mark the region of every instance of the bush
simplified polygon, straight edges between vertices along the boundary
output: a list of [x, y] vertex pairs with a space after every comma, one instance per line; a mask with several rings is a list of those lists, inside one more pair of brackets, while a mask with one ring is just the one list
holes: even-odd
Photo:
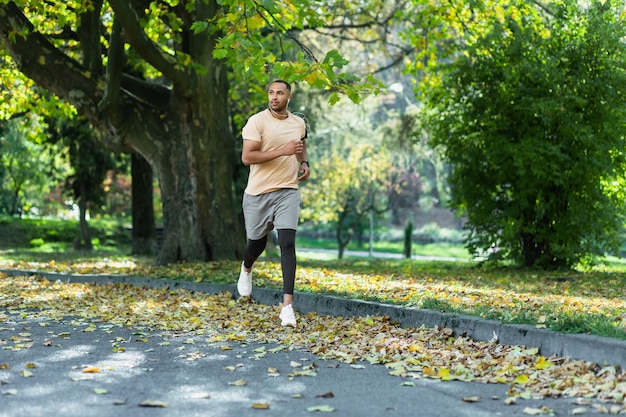
[[34, 248], [42, 247], [45, 243], [44, 239], [40, 238], [37, 238], [30, 240], [30, 246]]

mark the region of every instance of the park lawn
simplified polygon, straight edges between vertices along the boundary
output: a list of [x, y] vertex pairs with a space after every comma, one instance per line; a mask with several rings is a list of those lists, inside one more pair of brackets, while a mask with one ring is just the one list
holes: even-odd
[[[626, 301], [623, 296], [626, 285], [626, 269], [616, 262], [614, 267], [596, 267], [587, 271], [556, 271], [552, 272], [491, 266], [477, 262], [422, 261], [403, 259], [352, 258], [342, 260], [299, 257], [296, 291], [312, 292], [461, 314], [466, 314], [507, 323], [522, 323], [569, 333], [586, 333], [626, 339]], [[102, 274], [119, 274], [201, 282], [226, 283], [236, 283], [240, 261], [185, 263], [156, 267], [153, 258], [139, 258], [121, 255], [112, 251], [97, 251], [93, 253], [66, 251], [51, 252], [5, 251], [0, 253], [0, 268], [49, 271], [63, 273]], [[281, 289], [282, 283], [279, 260], [271, 256], [260, 259], [255, 268], [253, 285]]]

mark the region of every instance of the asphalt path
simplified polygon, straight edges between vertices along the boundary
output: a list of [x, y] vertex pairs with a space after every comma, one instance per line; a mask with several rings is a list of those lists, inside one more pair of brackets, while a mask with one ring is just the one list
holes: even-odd
[[[567, 415], [581, 408], [570, 398], [520, 400], [508, 406], [505, 401], [509, 387], [505, 385], [403, 378], [389, 375], [389, 370], [382, 365], [350, 364], [323, 360], [310, 353], [272, 344], [248, 343], [244, 340], [214, 341], [203, 335], [167, 332], [139, 327], [118, 327], [105, 322], [94, 322], [74, 317], [56, 321], [25, 313], [0, 309], [0, 417], [41, 417], [181, 416], [300, 416], [325, 415], [365, 417], [398, 416], [447, 416], [462, 417], [536, 415], [541, 411]], [[306, 328], [280, 330], [282, 332], [305, 332]], [[586, 415], [594, 411], [589, 407]]]

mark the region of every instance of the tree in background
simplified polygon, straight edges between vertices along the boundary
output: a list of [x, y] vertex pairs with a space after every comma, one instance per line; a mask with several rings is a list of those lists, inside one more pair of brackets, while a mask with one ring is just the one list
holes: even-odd
[[539, 7], [537, 2], [501, 2], [501, 7], [485, 8], [473, 7], [471, 15], [465, 12], [464, 52], [439, 67], [441, 78], [432, 75], [427, 81], [428, 126], [435, 144], [441, 146], [454, 169], [451, 179], [453, 192], [451, 206], [467, 217], [468, 247], [472, 252], [486, 251], [493, 246], [505, 257], [509, 257], [524, 265], [548, 268], [569, 267], [594, 255], [601, 255], [618, 247], [626, 213], [624, 139], [626, 81], [623, 1], [592, 1], [585, 5], [571, 1], [558, 1]]
[[342, 258], [346, 247], [355, 238], [360, 239], [373, 221], [369, 215], [379, 217], [389, 209], [387, 191], [390, 187], [392, 168], [390, 155], [382, 144], [382, 138], [374, 130], [369, 116], [371, 107], [377, 101], [372, 99], [365, 102], [362, 107], [347, 103], [340, 105], [330, 114], [326, 115], [326, 120], [341, 120], [345, 123], [335, 128], [319, 131], [309, 136], [307, 148], [307, 157], [312, 163], [312, 174], [308, 182], [302, 186], [303, 207], [301, 213], [301, 220], [334, 227], [334, 232], [339, 248], [338, 258]]
[[312, 178], [302, 191], [303, 203], [301, 218], [304, 221], [310, 220], [316, 223], [333, 224], [335, 228], [335, 235], [339, 249], [338, 258], [342, 258], [346, 247], [354, 237], [366, 230], [370, 213], [380, 215], [388, 210], [386, 191], [389, 186], [389, 177], [390, 167], [389, 158], [384, 149], [378, 149], [368, 144], [355, 144], [345, 153], [338, 152], [334, 157], [321, 159], [316, 165], [316, 170], [321, 174]]
[[[37, 130], [36, 126], [31, 125], [38, 123], [24, 117], [6, 120], [0, 130], [0, 213], [20, 216], [31, 209], [31, 203], [28, 194], [42, 195], [45, 191], [47, 178], [46, 174], [49, 169], [42, 146], [30, 141], [26, 138], [28, 130]], [[26, 130], [25, 126], [31, 126]]]
[[98, 142], [90, 123], [86, 118], [78, 116], [72, 119], [60, 118], [48, 120], [49, 141], [56, 146], [67, 150], [66, 154], [73, 171], [70, 176], [65, 179], [66, 192], [79, 209], [80, 236], [76, 238], [74, 248], [92, 250], [93, 246], [87, 220], [89, 208], [104, 206], [106, 194], [103, 187], [103, 183], [109, 170], [115, 167], [113, 153], [105, 149]]

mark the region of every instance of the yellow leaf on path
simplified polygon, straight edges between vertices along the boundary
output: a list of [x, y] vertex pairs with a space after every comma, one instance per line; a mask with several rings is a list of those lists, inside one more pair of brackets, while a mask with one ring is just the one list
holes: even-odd
[[584, 407], [578, 407], [574, 409], [569, 412], [573, 415], [578, 415], [583, 414], [587, 412], [587, 409]]
[[522, 412], [525, 414], [532, 415], [539, 415], [543, 414], [543, 410], [537, 408], [525, 407]]
[[138, 404], [141, 407], [152, 407], [165, 408], [169, 407], [169, 404], [165, 402], [159, 401], [149, 400], [145, 400]]
[[477, 402], [481, 401], [481, 397], [477, 396], [473, 396], [469, 397], [464, 397], [461, 399], [465, 402]]
[[101, 395], [108, 394], [108, 390], [101, 388], [94, 388], [93, 390], [96, 394]]
[[505, 399], [504, 402], [507, 405], [513, 405], [517, 403], [517, 398], [515, 397], [509, 397]]
[[440, 368], [438, 372], [438, 377], [445, 381], [446, 380], [450, 380], [451, 378], [451, 374], [449, 369], [447, 368]]
[[307, 408], [307, 411], [312, 412], [331, 412], [335, 411], [335, 408], [328, 405], [320, 405], [318, 406], [312, 406]]
[[389, 372], [388, 374], [392, 376], [398, 376], [403, 377], [407, 375], [407, 374], [406, 370], [402, 368], [399, 368]]
[[516, 377], [514, 382], [517, 384], [524, 384], [528, 383], [529, 379], [527, 375], [522, 375], [519, 375]]
[[254, 403], [251, 408], [256, 409], [270, 409], [270, 404], [266, 403]]
[[291, 367], [296, 368], [302, 366], [302, 364], [298, 362], [292, 361], [291, 360], [290, 365]]
[[281, 372], [278, 369], [271, 367], [267, 369], [267, 372], [271, 374], [277, 373]]
[[230, 382], [227, 384], [234, 386], [243, 386], [247, 384], [247, 381], [243, 379], [241, 379], [236, 381]]
[[100, 371], [100, 369], [96, 367], [88, 367], [84, 369], [81, 371], [84, 373], [99, 373]]
[[540, 356], [535, 364], [535, 367], [540, 370], [549, 368], [553, 366], [553, 363], [545, 358], [544, 356]]
[[524, 414], [533, 415], [537, 415], [552, 414], [555, 412], [547, 406], [543, 406], [540, 408], [525, 407], [522, 411]]
[[87, 328], [83, 329], [82, 332], [93, 332], [98, 328], [92, 323], [90, 324], [89, 324]]
[[11, 368], [10, 367], [8, 364], [4, 363], [0, 363], [0, 369], [6, 370]]
[[39, 367], [34, 363], [30, 362], [29, 362], [27, 363], [26, 364], [26, 368], [31, 369]]
[[31, 372], [26, 370], [22, 370], [20, 373], [21, 376], [22, 374], [22, 376], [27, 378], [28, 377], [32, 377], [34, 374]]

